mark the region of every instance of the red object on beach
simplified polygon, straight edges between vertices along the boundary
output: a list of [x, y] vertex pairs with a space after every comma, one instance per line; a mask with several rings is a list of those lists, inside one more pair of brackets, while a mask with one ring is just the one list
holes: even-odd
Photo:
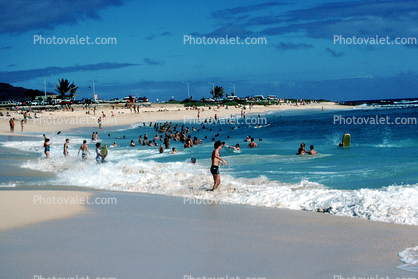
[[60, 102], [60, 105], [73, 104], [73, 102], [71, 101], [64, 101]]

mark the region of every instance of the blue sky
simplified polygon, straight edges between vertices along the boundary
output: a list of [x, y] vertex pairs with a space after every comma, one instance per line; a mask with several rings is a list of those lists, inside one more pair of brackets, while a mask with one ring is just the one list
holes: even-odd
[[[54, 92], [54, 82], [64, 77], [79, 87], [80, 97], [93, 97], [92, 81], [95, 76], [95, 89], [99, 98], [123, 97], [132, 94], [148, 97], [152, 101], [174, 99], [181, 100], [187, 98], [187, 85], [181, 82], [190, 82], [190, 94], [196, 99], [210, 96], [211, 83], [222, 87], [229, 93], [233, 92], [233, 83], [238, 96], [274, 94], [282, 98], [293, 98], [341, 100], [418, 97], [418, 78], [417, 74], [418, 44], [395, 44], [395, 38], [418, 38], [418, 1], [252, 1], [160, 1], [78, 0], [72, 1], [40, 0], [36, 1], [0, 1], [0, 82], [28, 88], [43, 90], [46, 76], [47, 92]], [[246, 38], [265, 38], [265, 43], [252, 45], [243, 44], [194, 44], [184, 43], [184, 35], [190, 35], [194, 38], [213, 38], [240, 37], [241, 43]], [[90, 37], [91, 42], [97, 38], [116, 38], [117, 43], [85, 45], [33, 43], [39, 37], [50, 38]], [[361, 38], [390, 37], [389, 44], [344, 44], [334, 43], [334, 35], [340, 35], [344, 38]]]

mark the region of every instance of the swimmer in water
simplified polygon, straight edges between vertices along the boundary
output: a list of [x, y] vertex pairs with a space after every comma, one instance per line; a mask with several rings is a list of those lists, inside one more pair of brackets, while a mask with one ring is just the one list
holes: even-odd
[[231, 146], [228, 146], [228, 148], [231, 148], [237, 151], [241, 151], [238, 143], [237, 145], [236, 143], [235, 147]]
[[313, 155], [317, 154], [317, 151], [314, 150], [314, 146], [312, 145], [310, 145], [310, 151], [306, 153], [310, 154], [308, 155]]
[[295, 155], [306, 155], [304, 154], [308, 151], [305, 150], [305, 143], [301, 143], [300, 148], [299, 147], [297, 154]]

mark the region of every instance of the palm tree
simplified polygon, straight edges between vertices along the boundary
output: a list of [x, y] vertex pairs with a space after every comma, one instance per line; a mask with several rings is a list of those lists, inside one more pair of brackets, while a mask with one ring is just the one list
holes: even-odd
[[70, 86], [70, 94], [69, 96], [72, 101], [74, 98], [74, 96], [77, 91], [78, 87], [75, 86], [73, 82]]
[[69, 92], [70, 93], [69, 97], [72, 98], [73, 98], [78, 88], [72, 83], [70, 86], [70, 82], [66, 79], [60, 79], [62, 80], [57, 80], [59, 81], [59, 85], [55, 83], [56, 88], [55, 90], [60, 94], [62, 99], [64, 99], [65, 98], [67, 93]]
[[215, 89], [211, 89], [210, 92], [215, 99], [218, 98], [222, 98], [226, 92], [225, 91], [222, 87], [216, 86], [213, 88]]

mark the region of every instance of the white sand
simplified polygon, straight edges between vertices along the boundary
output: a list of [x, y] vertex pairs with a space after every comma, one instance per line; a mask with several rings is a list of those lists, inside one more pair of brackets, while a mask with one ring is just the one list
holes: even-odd
[[62, 218], [70, 217], [83, 212], [86, 212], [86, 208], [81, 203], [92, 194], [85, 192], [61, 191], [0, 191], [0, 230], [6, 230], [40, 222]]
[[[33, 132], [46, 133], [64, 131], [74, 128], [85, 127], [98, 127], [98, 119], [102, 114], [102, 110], [106, 116], [102, 121], [102, 127], [131, 125], [140, 122], [146, 122], [167, 121], [197, 119], [198, 110], [190, 110], [179, 104], [152, 104], [152, 107], [144, 107], [140, 109], [141, 113], [134, 113], [120, 105], [115, 107], [115, 109], [108, 105], [102, 106], [98, 106], [94, 116], [92, 108], [89, 114], [85, 114], [87, 110], [83, 110], [82, 107], [77, 107], [74, 112], [68, 111], [62, 111], [37, 113], [38, 118], [29, 119], [24, 126], [23, 134], [21, 131], [21, 121], [24, 115], [9, 111], [12, 117], [16, 118], [15, 125], [15, 134], [23, 135], [27, 132]], [[250, 111], [247, 105], [246, 114], [251, 113], [261, 114], [270, 111], [314, 109], [321, 110], [323, 106], [324, 111], [331, 109], [335, 110], [350, 109], [353, 107], [340, 105], [330, 102], [295, 106], [285, 104], [279, 105], [264, 106], [254, 105]], [[209, 107], [203, 107], [204, 111], [200, 112], [200, 119], [207, 119], [216, 115], [219, 117], [234, 115], [240, 115], [242, 109], [229, 106], [227, 110], [225, 107], [207, 109]], [[0, 135], [10, 135], [9, 122], [10, 117], [0, 117]], [[6, 109], [0, 109], [0, 110], [6, 115]], [[111, 110], [116, 116], [111, 117]], [[31, 116], [35, 115], [31, 112]]]

